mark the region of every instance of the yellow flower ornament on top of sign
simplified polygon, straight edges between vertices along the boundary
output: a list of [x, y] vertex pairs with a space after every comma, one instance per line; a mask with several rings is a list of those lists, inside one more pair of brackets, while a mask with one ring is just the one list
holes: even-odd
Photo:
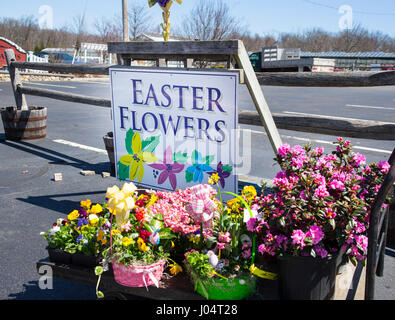
[[[173, 2], [173, 0], [148, 0], [149, 7], [153, 7], [157, 2], [161, 8], [162, 8], [163, 12], [162, 14], [164, 23], [160, 24], [163, 30], [162, 34], [163, 34], [164, 41], [168, 41], [170, 33], [170, 21], [169, 23], [170, 17], [170, 8]], [[174, 0], [180, 4], [182, 4], [182, 0]]]

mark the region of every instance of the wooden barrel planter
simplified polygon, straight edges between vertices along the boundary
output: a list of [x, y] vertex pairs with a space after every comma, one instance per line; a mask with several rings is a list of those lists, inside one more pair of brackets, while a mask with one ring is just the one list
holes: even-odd
[[32, 140], [46, 138], [47, 107], [41, 107], [31, 106], [26, 110], [19, 110], [15, 107], [11, 107], [1, 108], [1, 115], [3, 123], [6, 139], [15, 141], [20, 140]]
[[115, 164], [114, 149], [113, 138], [113, 134], [112, 132], [108, 132], [103, 138], [106, 150], [110, 161], [111, 169], [111, 175], [114, 176], [115, 176]]

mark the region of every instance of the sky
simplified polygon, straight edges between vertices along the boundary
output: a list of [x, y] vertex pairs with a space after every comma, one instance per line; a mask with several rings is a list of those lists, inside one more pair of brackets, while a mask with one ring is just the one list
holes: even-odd
[[[266, 35], [277, 35], [283, 32], [300, 32], [313, 28], [319, 28], [331, 32], [337, 32], [344, 28], [358, 23], [369, 30], [382, 32], [395, 38], [395, 0], [389, 0], [254, 0], [226, 0], [231, 10], [231, 14], [247, 27], [251, 34]], [[9, 1], [1, 0], [0, 17], [10, 17], [17, 18], [32, 15], [39, 20], [46, 16], [46, 5], [52, 9], [53, 28], [60, 28], [72, 22], [73, 18], [85, 11], [88, 31], [92, 33], [96, 33], [93, 23], [96, 18], [106, 17], [111, 18], [121, 13], [122, 0], [25, 0]], [[173, 1], [170, 21], [173, 27], [180, 25], [182, 21], [199, 0], [184, 0], [181, 5]], [[153, 25], [157, 25], [162, 22], [161, 9], [156, 5], [148, 10]], [[134, 1], [148, 6], [148, 0], [128, 0], [130, 6]], [[340, 8], [344, 8], [342, 12], [338, 12]]]

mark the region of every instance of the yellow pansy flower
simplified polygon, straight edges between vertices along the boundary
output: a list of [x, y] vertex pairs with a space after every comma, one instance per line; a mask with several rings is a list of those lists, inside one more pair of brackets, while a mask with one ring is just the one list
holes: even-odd
[[75, 210], [71, 212], [67, 217], [69, 221], [72, 221], [78, 218], [79, 216], [79, 212], [76, 210]]
[[97, 205], [92, 206], [90, 210], [91, 213], [94, 214], [98, 214], [102, 212], [103, 210], [102, 206], [99, 204], [95, 204]]
[[134, 243], [134, 240], [128, 237], [123, 237], [122, 242], [123, 246], [127, 247], [128, 246]]
[[97, 238], [97, 241], [103, 242], [101, 243], [105, 245], [107, 242], [108, 241], [104, 238], [105, 234], [103, 230], [99, 230]]
[[111, 232], [112, 236], [116, 235], [117, 234], [121, 234], [121, 231], [116, 229], [112, 229]]
[[257, 195], [257, 191], [256, 191], [255, 187], [251, 186], [245, 186], [242, 191], [242, 195], [249, 201], [253, 200]]
[[91, 204], [92, 204], [90, 200], [88, 198], [87, 200], [83, 201], [80, 202], [81, 207], [82, 207], [87, 210], [90, 209]]

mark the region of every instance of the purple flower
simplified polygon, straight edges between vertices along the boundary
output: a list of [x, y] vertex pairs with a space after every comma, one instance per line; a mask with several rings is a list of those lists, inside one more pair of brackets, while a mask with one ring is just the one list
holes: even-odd
[[77, 227], [81, 227], [81, 226], [89, 224], [88, 220], [87, 220], [83, 218], [78, 218]]
[[319, 257], [324, 258], [328, 255], [328, 251], [327, 251], [321, 247], [317, 245], [313, 247], [314, 251], [315, 251], [316, 255], [321, 256]]
[[332, 180], [329, 184], [329, 188], [332, 189], [342, 191], [345, 189], [344, 185], [341, 181], [337, 180]]
[[171, 0], [159, 0], [157, 1], [160, 6], [162, 7], [166, 7], [167, 3]]
[[85, 239], [84, 235], [80, 234], [77, 238], [76, 241], [78, 244], [83, 243], [81, 244], [86, 244], [88, 242], [86, 238]]
[[149, 166], [157, 170], [162, 171], [158, 178], [158, 184], [163, 184], [168, 178], [169, 180], [171, 185], [174, 191], [176, 189], [177, 185], [177, 181], [176, 174], [181, 172], [184, 168], [184, 165], [176, 162], [173, 162], [173, 154], [172, 150], [170, 146], [168, 146], [164, 153], [164, 160], [159, 163], [153, 164], [149, 164]]
[[88, 216], [88, 214], [85, 209], [82, 208], [78, 210], [79, 214], [79, 216], [80, 218], [84, 218]]
[[217, 166], [217, 169], [211, 172], [208, 172], [209, 175], [216, 174], [214, 173], [218, 174], [219, 178], [220, 178], [219, 181], [223, 189], [225, 186], [225, 179], [229, 177], [231, 173], [223, 170], [223, 165], [221, 161], [220, 161]]

